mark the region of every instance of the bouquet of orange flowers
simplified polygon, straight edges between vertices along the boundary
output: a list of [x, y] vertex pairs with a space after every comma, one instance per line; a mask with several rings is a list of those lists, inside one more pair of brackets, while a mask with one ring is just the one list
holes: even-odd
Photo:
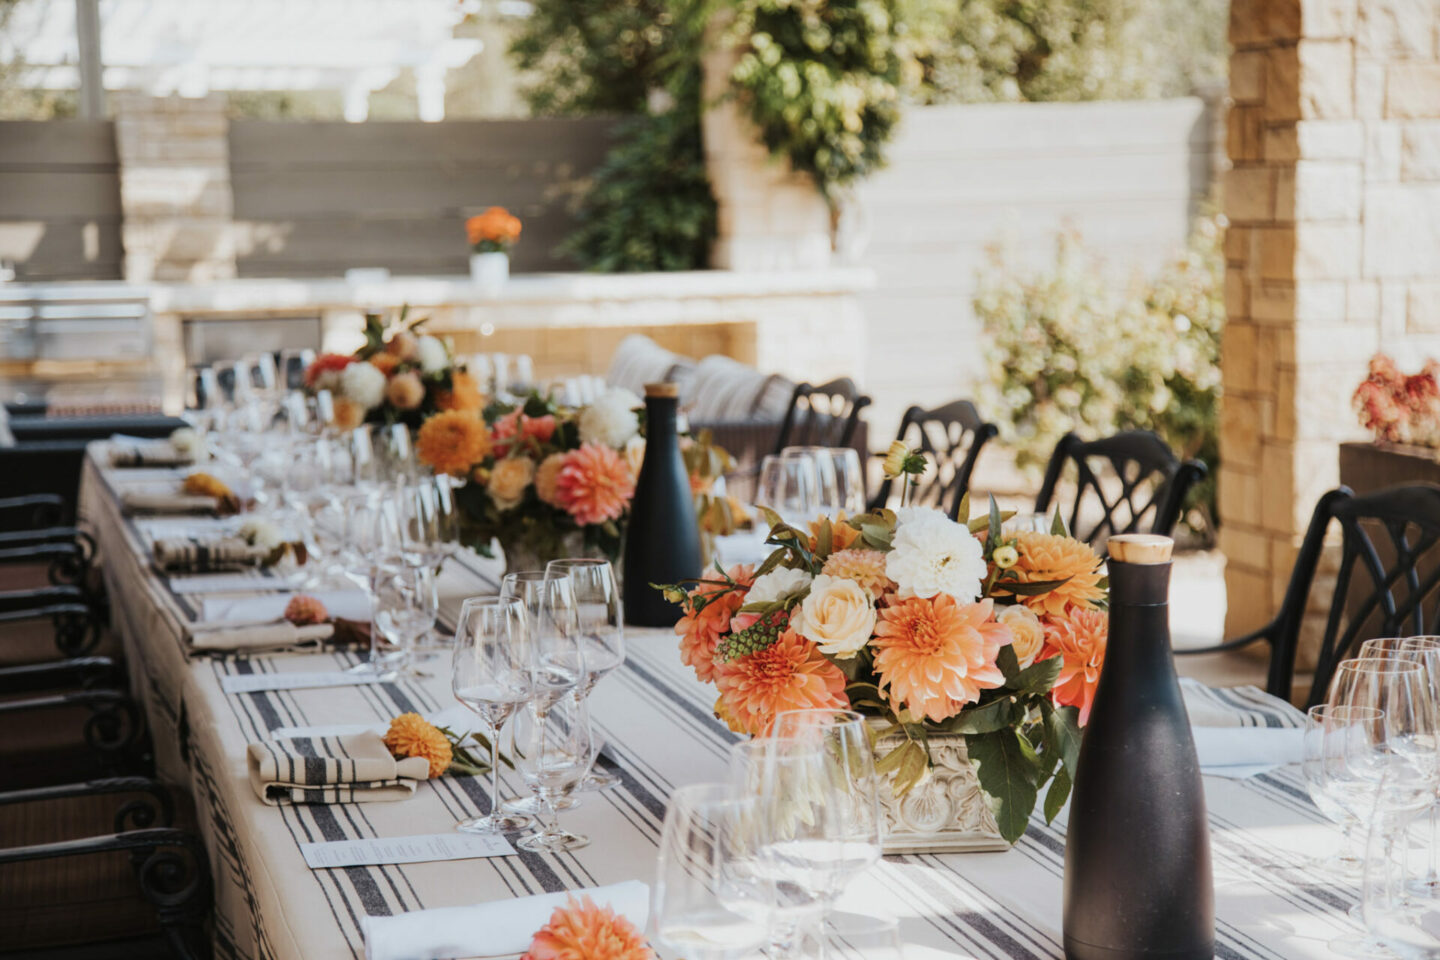
[[1368, 375], [1355, 391], [1352, 400], [1361, 424], [1372, 431], [1376, 440], [1436, 447], [1440, 445], [1440, 364], [1430, 358], [1418, 373], [1407, 375], [1401, 372], [1391, 357], [1377, 353], [1370, 361]]
[[485, 403], [478, 383], [463, 365], [457, 364], [448, 345], [442, 339], [417, 332], [425, 318], [406, 323], [404, 310], [394, 329], [388, 330], [381, 315], [366, 315], [366, 344], [352, 355], [322, 354], [305, 371], [305, 384], [310, 391], [328, 390], [333, 398], [336, 425], [349, 429], [366, 422], [390, 424], [401, 422], [413, 428], [425, 417], [440, 410], [479, 410]]
[[1004, 837], [1019, 838], [1046, 782], [1045, 812], [1053, 817], [1069, 794], [1082, 726], [1088, 717], [1105, 652], [1107, 592], [1100, 559], [1089, 546], [1068, 536], [1058, 514], [1050, 532], [1007, 533], [992, 499], [988, 516], [970, 522], [967, 496], [958, 522], [929, 507], [905, 507], [852, 517], [820, 518], [806, 531], [788, 525], [766, 510], [774, 550], [759, 568], [719, 568], [697, 581], [660, 588], [685, 611], [676, 627], [683, 661], [719, 690], [715, 713], [735, 731], [764, 737], [782, 710], [845, 707], [876, 718], [877, 737], [903, 733], [903, 743], [877, 761], [900, 796], [921, 781], [930, 766], [929, 734], [961, 734]]
[[466, 232], [473, 253], [507, 252], [518, 241], [522, 228], [521, 221], [502, 207], [494, 206], [477, 215], [470, 217], [466, 222]]

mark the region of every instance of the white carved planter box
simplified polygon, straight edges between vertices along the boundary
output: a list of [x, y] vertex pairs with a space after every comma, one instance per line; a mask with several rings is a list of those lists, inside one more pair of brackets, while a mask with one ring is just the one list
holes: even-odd
[[[880, 797], [885, 826], [883, 849], [886, 854], [1004, 851], [1011, 846], [1001, 835], [969, 758], [963, 734], [931, 734], [927, 739], [933, 766], [928, 777], [899, 799], [890, 791], [888, 777], [882, 782]], [[904, 742], [903, 734], [896, 732], [879, 739], [876, 744], [877, 756], [882, 756]], [[872, 724], [883, 727], [884, 721], [872, 720]]]

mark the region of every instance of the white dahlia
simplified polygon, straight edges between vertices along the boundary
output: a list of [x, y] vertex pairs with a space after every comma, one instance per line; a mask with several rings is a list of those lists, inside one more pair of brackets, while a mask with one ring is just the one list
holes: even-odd
[[755, 579], [745, 598], [745, 604], [774, 602], [790, 598], [810, 588], [812, 578], [806, 570], [778, 567], [773, 570]]
[[423, 373], [428, 374], [433, 374], [441, 372], [449, 368], [451, 364], [449, 352], [442, 341], [433, 336], [427, 335], [418, 338], [416, 346], [417, 359]]
[[891, 550], [886, 559], [886, 574], [898, 585], [900, 598], [916, 597], [931, 598], [942, 592], [961, 602], [972, 602], [978, 598], [987, 569], [981, 544], [965, 526], [951, 520], [938, 510], [924, 507], [910, 507], [900, 509]]
[[387, 377], [378, 368], [367, 362], [360, 361], [349, 364], [340, 374], [340, 391], [342, 395], [368, 411], [381, 403], [385, 396], [387, 385]]
[[595, 443], [615, 449], [622, 449], [638, 433], [639, 425], [635, 409], [641, 405], [640, 399], [628, 390], [617, 388], [608, 391], [583, 409], [578, 418], [581, 443]]

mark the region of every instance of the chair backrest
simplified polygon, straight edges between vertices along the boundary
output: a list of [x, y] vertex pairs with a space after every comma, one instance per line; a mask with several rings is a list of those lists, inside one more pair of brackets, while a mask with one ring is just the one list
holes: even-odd
[[1049, 513], [1067, 465], [1074, 464], [1075, 497], [1068, 510], [1061, 510], [1073, 535], [1103, 551], [1105, 541], [1113, 534], [1143, 532], [1170, 535], [1179, 519], [1189, 489], [1208, 472], [1200, 460], [1181, 461], [1158, 435], [1149, 431], [1128, 431], [1094, 441], [1084, 441], [1072, 433], [1061, 438], [1051, 456], [1036, 504], [1036, 512]]
[[[915, 505], [931, 506], [944, 511], [953, 519], [957, 516], [960, 501], [968, 490], [972, 473], [982, 447], [999, 432], [995, 425], [984, 421], [971, 401], [961, 399], [927, 411], [917, 405], [909, 407], [903, 415], [897, 439], [926, 454], [932, 464], [913, 489], [908, 502]], [[892, 494], [893, 481], [886, 478], [871, 503], [871, 510], [887, 506]]]
[[[1394, 486], [1359, 497], [1343, 486], [1324, 495], [1315, 507], [1280, 612], [1271, 626], [1273, 648], [1267, 690], [1288, 699], [1292, 691], [1293, 677], [1307, 610], [1331, 522], [1338, 523], [1341, 534], [1339, 566], [1336, 570], [1307, 706], [1322, 701], [1339, 662], [1356, 655], [1363, 641], [1374, 637], [1407, 636], [1435, 633], [1440, 617], [1440, 487], [1429, 485]], [[1329, 585], [1328, 575], [1319, 582]]]
[[860, 411], [871, 403], [871, 398], [863, 394], [850, 378], [839, 378], [820, 385], [801, 383], [795, 387], [773, 451], [777, 454], [786, 447], [799, 445], [833, 447], [849, 446], [859, 421]]

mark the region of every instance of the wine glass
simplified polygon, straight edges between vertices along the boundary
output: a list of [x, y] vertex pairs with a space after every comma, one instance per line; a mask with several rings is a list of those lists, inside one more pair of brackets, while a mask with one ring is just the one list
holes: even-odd
[[820, 503], [819, 480], [813, 459], [808, 457], [787, 457], [771, 455], [762, 461], [756, 504], [772, 509], [789, 525], [801, 528], [816, 516]]
[[464, 832], [487, 833], [519, 832], [533, 823], [530, 817], [500, 813], [500, 768], [498, 754], [499, 733], [507, 720], [531, 698], [533, 679], [532, 655], [526, 612], [522, 601], [512, 597], [468, 598], [463, 602], [457, 623], [453, 656], [452, 689], [456, 699], [476, 713], [485, 728], [490, 744], [491, 785], [489, 814], [457, 823], [456, 829]]
[[405, 484], [412, 482], [415, 478], [417, 471], [409, 427], [402, 423], [394, 423], [377, 429], [375, 440], [377, 460], [377, 473], [380, 480]]
[[399, 487], [396, 503], [404, 549], [418, 562], [431, 566], [437, 576], [445, 559], [453, 553], [459, 537], [459, 521], [449, 477], [427, 477]]
[[1341, 847], [1329, 859], [1316, 861], [1316, 866], [1347, 875], [1356, 875], [1363, 865], [1363, 858], [1356, 839], [1356, 829], [1360, 824], [1359, 818], [1329, 792], [1330, 784], [1326, 774], [1343, 770], [1349, 748], [1361, 746], [1359, 741], [1352, 743], [1346, 739], [1362, 735], [1363, 729], [1355, 726], [1377, 722], [1382, 714], [1378, 709], [1345, 705], [1317, 704], [1307, 711], [1303, 743], [1302, 774], [1313, 802], [1326, 818], [1342, 827]]
[[752, 956], [770, 941], [769, 925], [776, 908], [775, 886], [761, 863], [757, 833], [761, 816], [759, 798], [724, 784], [696, 784], [679, 788], [671, 794], [662, 829], [650, 910], [652, 938], [675, 955], [700, 960], [736, 960]]
[[438, 598], [433, 575], [428, 567], [410, 565], [397, 555], [391, 555], [372, 567], [370, 583], [372, 613], [371, 660], [378, 667], [388, 667], [399, 675], [414, 675], [413, 663], [415, 645], [421, 636], [433, 629], [438, 615]]
[[838, 480], [835, 461], [830, 455], [829, 448], [818, 446], [791, 446], [783, 449], [780, 454], [781, 458], [787, 460], [807, 460], [813, 464], [816, 480], [816, 506], [820, 512], [833, 517], [841, 507]]
[[[563, 697], [543, 708], [541, 699], [534, 699], [516, 715], [513, 725], [513, 756], [516, 767], [539, 802], [538, 818], [540, 831], [517, 840], [518, 848], [534, 852], [560, 852], [588, 846], [589, 838], [564, 830], [559, 826], [556, 802], [572, 793], [593, 762], [593, 749], [589, 722], [580, 702], [573, 697]], [[537, 674], [544, 668], [537, 663]]]
[[[1415, 897], [1412, 878], [1426, 870], [1430, 854], [1426, 844], [1411, 843], [1405, 831], [1417, 813], [1392, 802], [1395, 796], [1387, 777], [1380, 784], [1370, 816], [1370, 834], [1366, 850], [1361, 910], [1370, 943], [1376, 945], [1375, 956], [1396, 956], [1410, 960], [1440, 960], [1440, 900], [1430, 896]], [[1408, 794], [1403, 789], [1399, 794], [1402, 799]]]
[[[585, 671], [583, 682], [576, 695], [582, 699], [587, 698], [602, 678], [623, 664], [625, 658], [623, 605], [611, 563], [607, 560], [588, 558], [571, 558], [549, 561], [546, 570], [569, 578], [576, 608], [580, 641], [584, 657]], [[586, 791], [605, 789], [618, 785], [620, 780], [609, 772], [592, 768], [579, 788]]]
[[315, 350], [308, 348], [286, 348], [281, 350], [280, 365], [281, 382], [289, 390], [301, 390], [305, 387], [304, 378], [305, 372], [315, 360]]
[[828, 448], [827, 453], [833, 463], [833, 468], [836, 480], [836, 493], [837, 505], [849, 517], [855, 517], [865, 513], [868, 506], [864, 473], [859, 454], [853, 447]]
[[351, 483], [369, 497], [378, 494], [382, 483], [379, 462], [375, 449], [373, 425], [365, 424], [348, 431], [346, 436], [351, 470]]

